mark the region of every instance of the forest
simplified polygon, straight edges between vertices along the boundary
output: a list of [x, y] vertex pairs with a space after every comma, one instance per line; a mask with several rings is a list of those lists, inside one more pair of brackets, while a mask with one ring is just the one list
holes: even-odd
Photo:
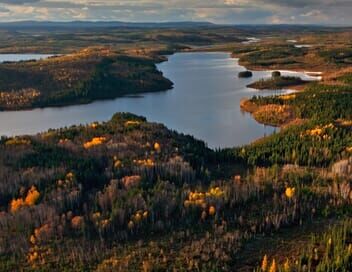
[[[202, 141], [129, 113], [116, 113], [110, 120], [55, 129], [33, 135], [0, 138], [0, 271], [190, 271], [199, 272], [236, 271], [287, 272], [316, 271], [350, 271], [352, 262], [351, 206], [352, 202], [352, 72], [349, 66], [350, 50], [346, 40], [352, 34], [347, 30], [304, 28], [287, 28], [283, 39], [283, 27], [261, 28], [242, 27], [236, 28], [203, 26], [199, 29], [112, 29], [109, 36], [106, 30], [94, 29], [94, 40], [84, 29], [75, 34], [69, 29], [54, 35], [45, 30], [40, 42], [34, 38], [31, 30], [13, 32], [2, 30], [0, 51], [9, 52], [18, 39], [16, 50], [54, 50], [59, 54], [44, 60], [0, 64], [0, 80], [0, 110], [9, 110], [83, 103], [130, 94], [170, 89], [173, 84], [156, 69], [156, 63], [166, 60], [165, 55], [180, 51], [228, 51], [250, 70], [275, 69], [319, 70], [323, 73], [321, 81], [307, 83], [295, 78], [286, 78], [274, 73], [272, 79], [257, 83], [259, 89], [290, 87], [299, 83], [301, 89], [293, 93], [275, 96], [254, 96], [241, 102], [242, 109], [250, 113], [258, 122], [279, 127], [276, 133], [240, 147], [212, 150]], [[288, 43], [285, 39], [295, 39], [312, 47], [300, 48]], [[257, 43], [243, 43], [249, 35], [258, 35], [262, 40]]]
[[279, 90], [295, 86], [303, 85], [307, 83], [307, 81], [305, 81], [298, 77], [282, 76], [278, 76], [276, 77], [272, 77], [268, 79], [262, 79], [256, 82], [249, 84], [248, 87], [256, 89], [267, 90]]
[[[259, 166], [260, 162], [246, 174], [234, 171], [225, 166], [234, 158], [221, 152], [208, 149], [204, 143], [187, 136], [169, 130], [162, 125], [147, 122], [144, 118], [128, 114], [116, 114], [110, 121], [49, 131], [39, 135], [0, 139], [0, 154], [0, 203], [1, 271], [14, 271], [22, 269], [26, 271], [167, 271], [177, 270], [198, 271], [230, 271], [236, 264], [237, 255], [245, 241], [251, 241], [256, 235], [274, 233], [291, 226], [307, 224], [316, 220], [329, 220], [346, 216], [350, 213], [352, 190], [350, 182], [342, 178], [344, 173], [335, 174], [334, 166], [327, 172], [296, 165], [281, 167], [282, 161], [273, 161], [273, 166]], [[326, 165], [333, 160], [327, 157], [324, 161], [312, 160], [311, 165]], [[241, 152], [236, 159], [243, 159], [243, 153], [256, 152], [249, 149]], [[298, 163], [309, 166], [307, 162], [297, 156]]]
[[136, 56], [116, 53], [107, 48], [89, 48], [72, 54], [61, 56], [54, 56], [44, 60], [6, 63], [0, 64], [0, 73], [3, 75], [0, 80], [0, 110], [16, 110], [30, 108], [88, 103], [98, 99], [114, 98], [129, 94], [137, 94], [143, 92], [162, 91], [170, 89], [173, 85], [171, 81], [163, 77], [162, 73], [157, 70], [156, 63], [162, 61], [162, 57], [153, 55], [145, 56]]

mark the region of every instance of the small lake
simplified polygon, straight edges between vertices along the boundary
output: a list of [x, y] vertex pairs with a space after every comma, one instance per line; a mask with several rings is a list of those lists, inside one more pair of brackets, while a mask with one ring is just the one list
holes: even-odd
[[8, 61], [15, 62], [22, 61], [35, 60], [44, 59], [52, 56], [53, 55], [43, 54], [0, 54], [0, 63]]
[[[103, 101], [99, 101], [86, 105], [71, 106], [60, 108], [50, 108], [11, 112], [0, 112], [0, 135], [12, 136], [26, 134], [32, 134], [54, 128], [69, 126], [75, 124], [84, 124], [96, 121], [108, 121], [115, 112], [129, 112], [139, 115], [145, 116], [148, 120], [165, 124], [169, 128], [186, 134], [190, 134], [206, 142], [210, 148], [241, 146], [254, 140], [274, 132], [276, 128], [260, 125], [248, 114], [242, 112], [240, 108], [240, 100], [245, 97], [250, 97], [254, 95], [262, 95], [279, 94], [288, 91], [258, 91], [245, 87], [250, 83], [259, 79], [271, 76], [271, 72], [254, 72], [253, 77], [248, 79], [238, 78], [237, 73], [246, 69], [238, 64], [238, 60], [231, 58], [229, 53], [178, 53], [169, 57], [169, 61], [159, 64], [158, 68], [170, 79], [175, 83], [174, 89], [164, 92], [144, 94], [140, 97], [126, 97]], [[301, 73], [283, 72], [295, 76], [300, 76], [305, 79], [313, 78]]]

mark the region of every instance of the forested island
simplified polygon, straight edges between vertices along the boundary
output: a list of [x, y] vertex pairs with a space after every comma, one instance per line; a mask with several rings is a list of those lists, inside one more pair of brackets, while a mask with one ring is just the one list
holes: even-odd
[[[352, 34], [350, 29], [342, 29], [337, 33], [335, 29], [290, 29], [282, 39], [282, 29], [271, 28], [267, 29], [235, 28], [202, 26], [201, 29], [165, 30], [160, 37], [151, 29], [128, 31], [129, 38], [148, 37], [154, 45], [162, 39], [161, 45], [148, 50], [136, 45], [127, 49], [120, 44], [115, 49], [110, 46], [83, 48], [86, 44], [82, 34], [70, 42], [72, 35], [62, 42], [60, 52], [68, 54], [34, 62], [6, 63], [0, 64], [2, 98], [13, 102], [1, 104], [2, 110], [82, 103], [129, 94], [132, 89], [137, 92], [156, 91], [170, 88], [173, 84], [155, 69], [155, 63], [164, 60], [163, 55], [180, 50], [225, 50], [240, 58], [240, 62], [250, 69], [290, 69], [323, 72], [322, 81], [303, 84], [303, 90], [292, 94], [266, 97], [256, 96], [242, 101], [242, 107], [259, 122], [282, 127], [278, 132], [244, 146], [214, 150], [207, 147], [206, 143], [129, 113], [116, 113], [110, 120], [52, 130], [30, 136], [0, 137], [0, 271], [271, 271], [348, 271], [352, 270], [351, 230], [352, 180], [352, 71], [350, 67], [351, 51], [346, 41]], [[312, 44], [310, 48], [297, 48], [287, 42], [289, 38]], [[263, 38], [259, 43], [243, 44], [244, 37], [254, 34]], [[122, 38], [113, 35], [104, 38], [106, 43]], [[22, 96], [18, 101], [7, 97], [13, 93]], [[101, 43], [103, 34], [97, 34], [96, 44]], [[73, 44], [76, 52], [69, 52], [68, 44]], [[4, 42], [2, 50], [9, 50], [9, 44]]]
[[282, 76], [277, 76], [279, 77], [274, 77], [267, 79], [262, 79], [256, 82], [249, 84], [248, 87], [256, 89], [265, 90], [279, 90], [287, 88], [292, 88], [306, 84], [307, 82], [298, 77]]

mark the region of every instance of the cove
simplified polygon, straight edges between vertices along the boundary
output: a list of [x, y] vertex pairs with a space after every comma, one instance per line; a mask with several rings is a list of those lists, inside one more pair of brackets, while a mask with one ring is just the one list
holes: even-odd
[[[219, 148], [239, 146], [247, 144], [259, 138], [274, 132], [276, 128], [260, 125], [248, 114], [242, 112], [240, 108], [240, 100], [245, 97], [250, 97], [254, 95], [269, 95], [289, 92], [287, 90], [275, 91], [258, 91], [245, 87], [258, 79], [272, 76], [270, 71], [263, 71], [253, 72], [253, 77], [248, 79], [238, 78], [237, 73], [246, 69], [238, 64], [238, 60], [231, 58], [230, 54], [221, 52], [207, 53], [178, 53], [170, 56], [168, 61], [158, 65], [158, 69], [162, 71], [166, 77], [174, 82], [174, 88], [165, 92], [149, 93], [139, 97], [124, 97], [111, 100], [99, 101], [90, 104], [70, 106], [59, 108], [49, 108], [8, 112], [0, 112], [0, 135], [12, 136], [42, 132], [52, 128], [58, 128], [78, 124], [85, 124], [95, 121], [105, 121], [110, 119], [115, 112], [129, 112], [147, 117], [148, 121], [163, 123], [169, 128], [195, 137], [204, 141], [212, 148]], [[306, 79], [310, 77], [303, 73], [286, 72]]]

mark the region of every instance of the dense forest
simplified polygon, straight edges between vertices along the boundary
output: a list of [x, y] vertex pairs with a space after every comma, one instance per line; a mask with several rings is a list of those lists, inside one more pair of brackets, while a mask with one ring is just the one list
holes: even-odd
[[0, 64], [0, 72], [2, 76], [0, 80], [0, 110], [13, 110], [38, 107], [86, 103], [99, 99], [113, 98], [129, 94], [138, 94], [142, 92], [163, 91], [171, 88], [173, 84], [158, 71], [155, 64], [164, 59], [158, 55], [141, 56], [135, 56], [123, 54], [118, 54], [106, 48], [90, 48], [69, 55], [59, 56], [54, 56], [44, 60], [19, 62], [9, 62]]
[[[181, 50], [219, 50], [232, 51], [248, 69], [312, 69], [319, 67], [324, 72], [322, 82], [307, 83], [295, 78], [284, 78], [276, 72], [271, 80], [259, 82], [255, 87], [272, 88], [303, 84], [305, 89], [295, 93], [268, 97], [256, 96], [241, 102], [243, 110], [250, 112], [258, 122], [282, 127], [275, 133], [245, 146], [219, 150], [209, 149], [205, 143], [194, 138], [168, 129], [162, 124], [150, 123], [143, 117], [119, 112], [106, 122], [96, 122], [53, 130], [30, 136], [0, 137], [0, 271], [202, 271], [206, 272], [229, 271], [297, 272], [302, 271], [350, 271], [352, 262], [351, 206], [352, 202], [352, 111], [351, 103], [352, 74], [348, 65], [351, 58], [346, 40], [350, 33], [335, 34], [331, 29], [312, 34], [310, 29], [304, 29], [305, 34], [289, 28], [285, 37], [312, 44], [310, 48], [299, 48], [282, 39], [282, 28], [255, 30], [244, 26], [238, 29], [227, 28], [174, 30], [111, 30], [112, 35], [96, 30], [96, 46], [84, 49], [93, 40], [83, 30], [73, 38], [73, 33], [48, 34], [35, 41], [29, 32], [17, 34], [19, 51], [27, 49], [29, 43], [35, 48], [55, 49], [69, 54], [51, 57], [45, 60], [0, 64], [1, 80], [0, 106], [2, 110], [88, 102], [127, 94], [168, 89], [173, 85], [156, 68], [155, 63], [165, 60], [165, 55]], [[12, 32], [4, 32], [1, 50], [8, 50], [17, 40]], [[255, 34], [264, 39], [259, 44], [243, 43], [249, 34]], [[197, 46], [212, 44], [210, 48], [199, 47], [189, 48], [190, 44]], [[67, 46], [72, 45], [74, 52]]]
[[[244, 151], [237, 157], [208, 149], [205, 144], [190, 137], [169, 130], [161, 125], [149, 123], [143, 118], [129, 114], [116, 114], [109, 122], [59, 129], [36, 135], [1, 139], [0, 166], [0, 239], [0, 271], [13, 271], [24, 269], [28, 271], [162, 271], [230, 271], [236, 264], [236, 257], [244, 242], [250, 240], [257, 235], [276, 232], [283, 228], [350, 214], [352, 187], [342, 176], [347, 173], [337, 171], [338, 165], [326, 172], [296, 165], [281, 167], [277, 163], [271, 167], [253, 167], [251, 171], [231, 170], [232, 161], [242, 160]], [[321, 161], [316, 160], [311, 164], [325, 166], [333, 159]], [[301, 165], [310, 165], [303, 160]]]

